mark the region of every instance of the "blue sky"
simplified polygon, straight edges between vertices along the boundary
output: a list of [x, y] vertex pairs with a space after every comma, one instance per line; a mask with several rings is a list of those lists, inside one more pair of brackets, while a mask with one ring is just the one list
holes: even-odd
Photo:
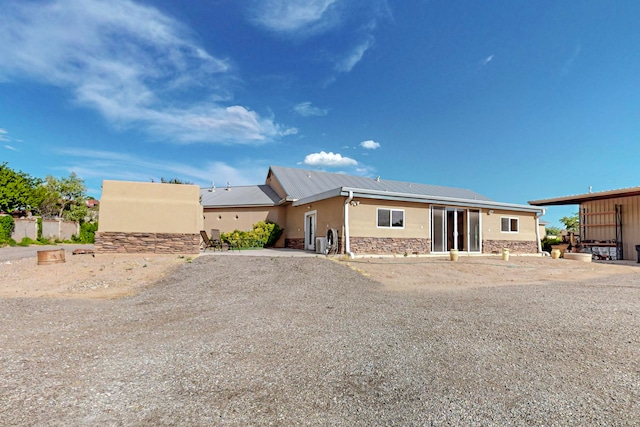
[[[102, 179], [146, 181], [177, 177], [203, 186], [263, 183], [269, 164], [307, 168], [472, 189], [498, 201], [514, 203], [559, 196], [640, 185], [637, 166], [640, 143], [640, 1], [571, 1], [271, 0], [109, 1], [71, 0], [26, 1], [0, 0], [0, 161], [34, 176], [67, 176], [72, 170], [85, 180], [91, 194], [99, 197]], [[550, 208], [544, 219], [558, 226], [558, 218], [576, 211], [575, 207]]]

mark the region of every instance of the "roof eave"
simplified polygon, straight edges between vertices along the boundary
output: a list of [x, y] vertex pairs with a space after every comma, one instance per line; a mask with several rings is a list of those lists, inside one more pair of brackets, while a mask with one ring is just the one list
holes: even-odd
[[579, 204], [585, 202], [622, 197], [640, 196], [640, 187], [634, 187], [630, 188], [614, 190], [576, 195], [530, 201], [527, 203], [537, 206], [549, 206], [572, 205]]
[[341, 187], [301, 199], [294, 202], [292, 206], [298, 206], [334, 197], [343, 196], [348, 196], [351, 191], [355, 197], [420, 203], [439, 204], [447, 203], [459, 206], [484, 208], [493, 209], [501, 209], [526, 212], [538, 213], [542, 214], [544, 210], [540, 208], [532, 206], [481, 200], [464, 199], [439, 196], [431, 196], [402, 193], [394, 193], [346, 187]]

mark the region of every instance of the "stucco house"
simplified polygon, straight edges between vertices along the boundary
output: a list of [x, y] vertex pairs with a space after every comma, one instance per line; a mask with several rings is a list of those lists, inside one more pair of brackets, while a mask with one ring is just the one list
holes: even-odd
[[270, 166], [264, 185], [200, 188], [200, 199], [203, 209], [205, 230], [218, 229], [223, 232], [248, 229], [258, 221], [270, 220], [284, 228], [284, 233], [277, 246], [313, 251], [331, 229], [336, 230], [341, 254], [440, 254], [456, 248], [462, 253], [477, 254], [501, 252], [503, 248], [509, 248], [514, 253], [540, 253], [539, 217], [545, 212], [542, 208], [525, 205], [496, 202], [471, 190], [333, 173], [276, 166]]

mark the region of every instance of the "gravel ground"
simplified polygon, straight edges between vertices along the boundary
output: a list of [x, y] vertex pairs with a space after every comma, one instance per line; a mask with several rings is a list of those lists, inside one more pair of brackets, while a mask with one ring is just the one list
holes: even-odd
[[48, 426], [279, 425], [390, 425], [541, 426], [637, 425], [640, 418], [640, 283], [634, 273], [604, 280], [474, 288], [457, 291], [392, 291], [339, 263], [318, 258], [200, 257], [136, 296], [112, 300], [24, 298], [0, 299], [0, 425]]

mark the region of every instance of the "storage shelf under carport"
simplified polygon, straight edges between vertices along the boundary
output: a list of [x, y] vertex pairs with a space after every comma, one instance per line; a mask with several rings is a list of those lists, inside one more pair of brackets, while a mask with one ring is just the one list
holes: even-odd
[[[582, 208], [580, 212], [580, 241], [583, 251], [591, 253], [602, 259], [620, 260], [624, 259], [623, 252], [622, 225], [622, 205], [615, 205], [615, 210], [611, 211], [592, 212], [588, 212], [586, 208]], [[611, 228], [611, 232], [607, 232], [606, 227]], [[604, 232], [601, 228], [605, 228]]]

